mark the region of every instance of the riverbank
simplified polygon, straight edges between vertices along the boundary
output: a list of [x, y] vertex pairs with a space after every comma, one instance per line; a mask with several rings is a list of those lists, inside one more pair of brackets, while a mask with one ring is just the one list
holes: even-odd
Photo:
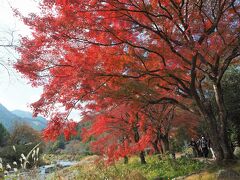
[[[42, 175], [36, 169], [28, 172], [27, 174], [23, 174], [19, 176], [20, 179], [29, 180], [35, 179], [40, 180], [71, 180], [75, 179], [80, 180], [99, 180], [103, 179], [116, 180], [155, 180], [160, 179], [191, 180], [210, 180], [221, 179], [222, 176], [224, 180], [236, 180], [240, 179], [238, 175], [240, 172], [240, 161], [226, 165], [221, 166], [215, 165], [212, 161], [204, 159], [193, 159], [184, 157], [180, 157], [176, 159], [173, 159], [167, 156], [161, 158], [160, 160], [158, 156], [147, 156], [146, 158], [147, 164], [140, 164], [139, 158], [135, 156], [130, 158], [128, 164], [124, 164], [122, 159], [116, 162], [111, 164], [107, 164], [96, 155], [91, 156], [81, 157], [81, 159], [75, 163], [72, 164], [68, 167], [57, 168], [53, 171], [49, 173]], [[53, 160], [57, 158], [50, 154], [51, 160]], [[64, 157], [69, 157], [67, 156], [61, 156]]]
[[90, 157], [83, 158], [77, 165], [55, 172], [48, 176], [47, 180], [60, 179], [64, 179], [72, 180], [70, 179], [88, 180], [92, 180], [109, 179], [116, 180], [114, 179], [123, 180], [127, 179], [136, 180], [141, 180], [161, 178], [170, 179], [180, 176], [182, 176], [190, 174], [206, 167], [207, 165], [206, 163], [182, 157], [175, 160], [164, 156], [161, 160], [156, 156], [147, 156], [146, 158], [147, 164], [140, 164], [139, 157], [130, 157], [128, 164], [124, 164], [122, 159], [119, 161], [110, 165], [106, 165], [103, 161], [98, 158], [98, 156], [88, 156]]
[[157, 156], [146, 156], [147, 164], [141, 165], [138, 157], [134, 157], [130, 158], [128, 164], [124, 164], [122, 160], [112, 164], [106, 166], [102, 160], [99, 160], [99, 156], [89, 156], [82, 159], [77, 165], [55, 172], [48, 176], [47, 180], [52, 180], [59, 179], [70, 180], [74, 179], [83, 180], [99, 180], [103, 179], [116, 180], [155, 180], [160, 179], [193, 180], [211, 180], [222, 179], [222, 177], [226, 180], [235, 180], [239, 179], [238, 174], [240, 174], [240, 161], [231, 164], [219, 166], [220, 165], [215, 165], [212, 161], [201, 159], [192, 159], [181, 157], [175, 160], [167, 157], [163, 157], [160, 161]]

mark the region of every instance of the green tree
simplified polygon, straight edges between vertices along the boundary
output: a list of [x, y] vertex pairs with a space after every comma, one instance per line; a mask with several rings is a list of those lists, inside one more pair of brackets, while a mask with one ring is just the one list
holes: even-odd
[[7, 144], [7, 141], [9, 134], [5, 127], [0, 123], [0, 146], [3, 146]]
[[233, 66], [227, 70], [225, 75], [223, 79], [223, 85], [222, 83], [224, 94], [224, 98], [226, 106], [228, 112], [229, 124], [228, 123], [229, 128], [229, 132], [231, 136], [231, 139], [238, 145], [240, 145], [240, 93], [239, 95], [240, 89], [240, 83], [239, 85], [240, 79], [240, 70], [237, 66]]
[[55, 150], [60, 149], [64, 149], [65, 147], [65, 143], [66, 143], [65, 139], [63, 135], [59, 136], [57, 140], [54, 144]]

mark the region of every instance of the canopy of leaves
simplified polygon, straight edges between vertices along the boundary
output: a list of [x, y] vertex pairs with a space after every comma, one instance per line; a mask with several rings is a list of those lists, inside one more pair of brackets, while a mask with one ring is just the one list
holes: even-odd
[[[21, 56], [15, 67], [30, 80], [33, 86], [44, 86], [44, 92], [39, 100], [32, 104], [35, 114], [41, 113], [52, 118], [44, 134], [47, 139], [55, 139], [59, 134], [64, 133], [68, 140], [71, 134], [77, 134], [74, 130], [76, 124], [68, 118], [73, 109], [82, 111], [84, 116], [88, 116], [92, 114], [94, 118], [92, 126], [88, 133], [116, 143], [108, 146], [110, 150], [117, 147], [118, 142], [126, 138], [124, 133], [130, 133], [128, 141], [132, 143], [137, 133], [139, 137], [135, 142], [139, 150], [145, 146], [138, 145], [141, 139], [151, 139], [148, 132], [153, 132], [154, 125], [148, 123], [150, 111], [143, 113], [143, 109], [152, 105], [159, 104], [162, 110], [164, 104], [171, 104], [168, 106], [178, 106], [185, 110], [192, 111], [187, 102], [197, 98], [200, 109], [204, 106], [199, 102], [208, 99], [209, 84], [220, 82], [224, 73], [229, 65], [239, 54], [239, 30], [240, 26], [239, 11], [240, 3], [235, 0], [169, 0], [156, 1], [158, 0], [141, 1], [123, 0], [44, 0], [41, 5], [42, 14], [32, 14], [28, 17], [23, 17], [16, 12], [33, 31], [32, 37], [22, 37], [21, 46], [18, 50]], [[137, 130], [132, 124], [137, 124]]]

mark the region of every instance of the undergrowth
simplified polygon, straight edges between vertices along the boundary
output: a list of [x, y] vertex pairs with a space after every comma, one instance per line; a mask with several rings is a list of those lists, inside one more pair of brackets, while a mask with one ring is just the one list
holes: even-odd
[[184, 157], [176, 159], [172, 159], [167, 157], [160, 160], [157, 156], [149, 156], [145, 159], [147, 160], [147, 164], [140, 164], [138, 157], [131, 157], [128, 164], [123, 164], [122, 162], [118, 162], [109, 166], [105, 166], [103, 162], [99, 162], [94, 165], [84, 166], [79, 167], [78, 179], [89, 179], [89, 180], [93, 179], [95, 180], [106, 179], [110, 180], [111, 179], [134, 179], [138, 180], [145, 179], [171, 179], [175, 177], [186, 175], [196, 172], [204, 168], [206, 164], [202, 162]]

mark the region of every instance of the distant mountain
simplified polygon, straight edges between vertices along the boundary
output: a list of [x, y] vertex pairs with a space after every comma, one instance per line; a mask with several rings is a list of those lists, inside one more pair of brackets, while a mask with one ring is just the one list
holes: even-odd
[[23, 119], [23, 121], [30, 124], [33, 128], [37, 130], [41, 130], [45, 128], [47, 124], [47, 120], [44, 118], [40, 116], [32, 118], [32, 113], [25, 111], [19, 110], [15, 110], [11, 112], [13, 113], [13, 114]]
[[14, 110], [10, 112], [12, 113], [18, 116], [18, 117], [25, 118], [32, 118], [32, 113], [26, 111], [18, 110]]
[[31, 113], [27, 111], [17, 110], [12, 111], [10, 112], [14, 114], [17, 116], [22, 118], [26, 118], [35, 120], [39, 121], [43, 123], [46, 123], [46, 119], [40, 116], [36, 117], [32, 117], [32, 113]]
[[47, 120], [46, 119], [42, 117], [38, 117], [34, 118], [32, 117], [32, 113], [20, 110], [15, 110], [11, 112], [5, 107], [1, 104], [0, 105], [0, 123], [1, 123], [10, 131], [16, 123], [25, 123], [32, 127], [33, 128], [40, 131], [41, 130], [45, 128], [47, 124]]
[[6, 129], [10, 130], [15, 123], [17, 122], [19, 117], [13, 114], [9, 111], [1, 104], [0, 105], [0, 121]]

